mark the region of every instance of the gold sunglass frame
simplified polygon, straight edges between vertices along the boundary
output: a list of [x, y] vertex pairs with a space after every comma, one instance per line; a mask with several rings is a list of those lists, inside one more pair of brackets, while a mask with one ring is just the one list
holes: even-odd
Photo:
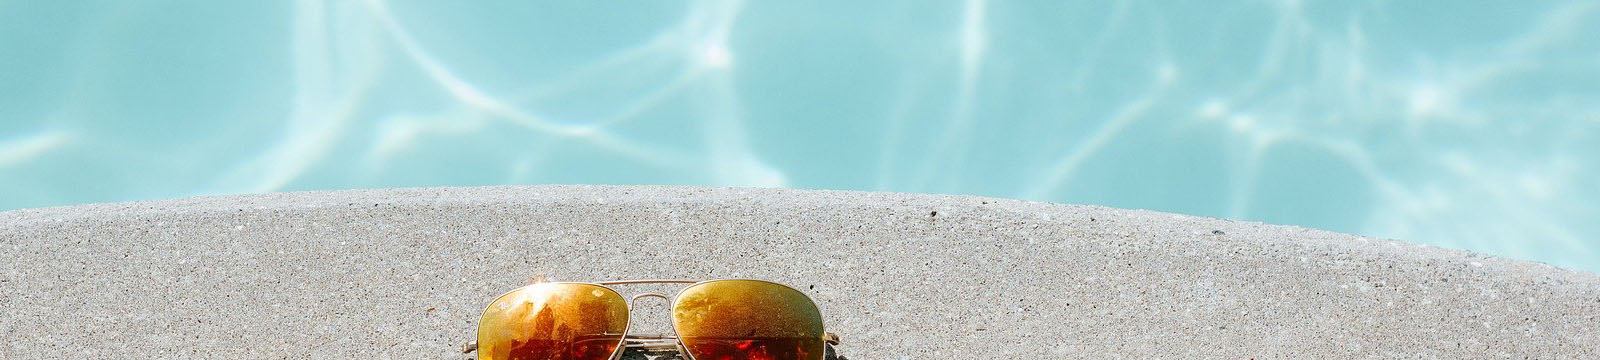
[[[664, 294], [652, 292], [636, 294], [626, 300], [628, 317], [619, 344], [608, 359], [617, 360], [630, 348], [646, 353], [659, 353], [674, 351], [689, 360], [694, 360], [693, 354], [689, 352], [679, 336], [676, 321], [672, 322], [672, 335], [644, 335], [634, 336], [629, 334], [632, 328], [634, 303], [640, 299], [653, 297], [667, 300], [672, 308], [676, 308], [678, 300], [684, 292], [701, 284], [722, 281], [755, 281], [779, 286], [793, 290], [802, 295], [816, 307], [816, 301], [802, 291], [782, 283], [758, 279], [732, 278], [723, 278], [710, 280], [664, 279], [619, 280], [592, 282], [543, 282], [531, 284], [508, 291], [496, 297], [479, 314], [486, 313], [496, 302], [529, 286], [545, 284], [572, 284], [597, 286], [617, 294], [621, 297], [622, 293], [609, 285], [660, 284], [689, 284], [670, 297]], [[839, 335], [827, 331], [824, 324], [824, 339], [825, 347], [840, 344]], [[473, 340], [463, 347], [463, 354], [477, 351], [477, 341]]]

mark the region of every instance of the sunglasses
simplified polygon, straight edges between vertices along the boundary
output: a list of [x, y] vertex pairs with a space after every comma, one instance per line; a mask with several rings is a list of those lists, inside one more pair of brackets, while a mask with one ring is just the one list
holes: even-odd
[[[805, 360], [844, 359], [834, 354], [833, 345], [838, 344], [838, 336], [824, 332], [819, 309], [811, 299], [796, 289], [777, 283], [759, 280], [725, 279], [704, 281], [684, 280], [638, 280], [595, 282], [559, 282], [537, 283], [510, 291], [493, 300], [482, 313], [476, 344], [469, 344], [465, 351], [476, 351], [481, 360], [611, 360], [623, 358], [651, 358], [675, 352], [690, 360]], [[676, 336], [628, 336], [632, 302], [648, 297], [666, 299], [672, 303], [672, 326]], [[692, 284], [671, 297], [657, 293], [639, 294], [627, 299], [608, 285], [661, 283]]]

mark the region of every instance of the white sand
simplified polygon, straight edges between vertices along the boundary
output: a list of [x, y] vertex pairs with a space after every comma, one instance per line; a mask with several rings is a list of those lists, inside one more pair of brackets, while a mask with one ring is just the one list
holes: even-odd
[[474, 335], [476, 314], [492, 297], [541, 273], [558, 280], [754, 277], [794, 284], [818, 299], [830, 330], [844, 335], [843, 351], [853, 359], [978, 359], [1082, 357], [1261, 358], [1305, 357], [1600, 358], [1600, 275], [1464, 252], [1299, 228], [1136, 211], [983, 198], [855, 192], [663, 187], [540, 186], [532, 187], [445, 188], [293, 193], [54, 208], [0, 212], [1, 358], [329, 358], [382, 355], [400, 359], [463, 358], [457, 349]]

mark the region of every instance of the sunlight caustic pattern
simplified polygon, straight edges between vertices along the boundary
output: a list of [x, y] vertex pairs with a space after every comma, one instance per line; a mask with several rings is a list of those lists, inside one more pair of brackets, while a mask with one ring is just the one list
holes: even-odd
[[158, 9], [150, 4], [109, 5], [89, 12], [69, 2], [0, 3], [1, 44], [0, 64], [0, 209], [214, 194], [363, 187], [556, 183], [685, 184], [851, 189], [971, 194], [1146, 209], [1298, 225], [1474, 250], [1600, 271], [1600, 134], [1600, 40], [1600, 5], [1587, 1], [1520, 3], [1233, 1], [1183, 3], [1127, 0], [1084, 3], [962, 1], [816, 2], [691, 1], [610, 7], [586, 3], [351, 1], [300, 0], [262, 3], [195, 3]]

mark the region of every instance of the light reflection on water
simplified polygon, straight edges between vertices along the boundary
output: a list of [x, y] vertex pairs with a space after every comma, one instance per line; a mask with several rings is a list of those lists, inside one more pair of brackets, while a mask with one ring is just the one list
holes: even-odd
[[1148, 209], [1299, 225], [1474, 250], [1592, 270], [1600, 269], [1600, 186], [1600, 40], [1600, 4], [1592, 2], [1334, 2], [1256, 1], [1052, 3], [968, 1], [647, 3], [616, 7], [587, 3], [317, 1], [288, 2], [114, 3], [0, 2], [0, 163], [0, 209], [228, 193], [334, 188], [525, 183], [649, 183], [800, 187], [973, 194]]

